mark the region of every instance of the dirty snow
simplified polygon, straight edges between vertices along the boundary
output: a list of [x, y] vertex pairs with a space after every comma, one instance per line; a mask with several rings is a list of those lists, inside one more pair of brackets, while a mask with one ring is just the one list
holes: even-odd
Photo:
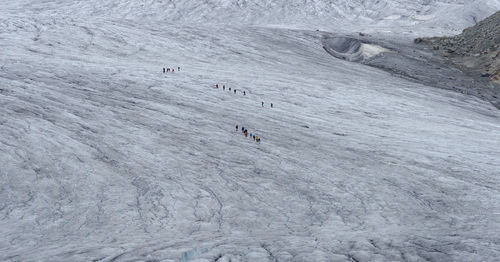
[[[377, 21], [369, 30], [379, 33], [391, 27], [382, 18], [398, 12], [413, 13], [422, 8], [433, 14], [466, 7], [462, 1], [348, 1], [314, 1], [311, 9], [300, 1], [116, 1], [39, 1], [22, 0], [5, 2], [0, 17], [0, 261], [483, 261], [493, 261], [500, 256], [498, 230], [500, 223], [500, 113], [493, 106], [475, 98], [418, 84], [368, 66], [336, 59], [323, 50], [319, 25], [337, 34], [343, 31], [360, 32], [369, 21]], [[441, 29], [425, 24], [404, 27], [394, 22], [395, 32], [408, 31], [429, 33], [459, 31], [468, 20], [447, 17], [451, 23]], [[262, 137], [260, 145], [234, 130], [237, 123]], [[348, 26], [336, 29], [330, 18], [349, 18]], [[237, 89], [237, 94], [214, 88], [216, 82]], [[182, 67], [178, 73], [162, 74], [162, 67]], [[489, 11], [478, 6], [474, 10], [484, 17]], [[367, 45], [369, 55], [381, 50]], [[263, 14], [257, 25], [247, 22]], [[495, 0], [489, 2], [490, 7], [500, 7]], [[282, 28], [270, 28], [267, 24], [279, 24]]]

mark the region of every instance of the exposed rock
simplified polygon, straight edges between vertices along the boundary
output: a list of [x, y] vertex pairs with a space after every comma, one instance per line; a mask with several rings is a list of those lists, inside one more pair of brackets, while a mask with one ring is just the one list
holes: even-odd
[[448, 37], [419, 38], [415, 39], [415, 43], [425, 43], [433, 46], [433, 50], [442, 50], [444, 55], [450, 59], [457, 67], [466, 72], [475, 75], [483, 77], [489, 77], [495, 83], [500, 84], [499, 78], [500, 62], [500, 11], [499, 11], [472, 27], [464, 29], [460, 35]]
[[474, 79], [473, 84], [467, 85], [465, 93], [474, 95], [482, 99], [487, 100], [500, 109], [500, 29], [500, 10], [491, 16], [471, 27], [464, 29], [462, 33], [458, 35], [449, 37], [418, 38], [413, 41], [418, 44], [426, 44], [430, 46], [445, 57], [456, 67]]

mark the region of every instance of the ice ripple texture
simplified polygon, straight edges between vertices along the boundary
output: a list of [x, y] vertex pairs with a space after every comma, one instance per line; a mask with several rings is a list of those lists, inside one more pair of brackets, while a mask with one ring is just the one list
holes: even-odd
[[[500, 113], [493, 106], [471, 97], [410, 82], [371, 67], [336, 59], [323, 50], [320, 31], [234, 25], [227, 26], [184, 24], [170, 21], [151, 23], [141, 20], [146, 11], [134, 17], [133, 6], [153, 5], [166, 4], [186, 4], [190, 1], [126, 1], [109, 20], [98, 13], [108, 7], [100, 1], [9, 1], [0, 20], [0, 26], [0, 261], [451, 261], [493, 261], [500, 256], [499, 227]], [[264, 141], [258, 145], [233, 130], [236, 123], [258, 132]], [[244, 97], [212, 88], [216, 82], [248, 92]], [[163, 66], [181, 66], [181, 72], [161, 74]], [[260, 101], [273, 102], [276, 108], [261, 107]], [[262, 2], [227, 1], [228, 5]]]

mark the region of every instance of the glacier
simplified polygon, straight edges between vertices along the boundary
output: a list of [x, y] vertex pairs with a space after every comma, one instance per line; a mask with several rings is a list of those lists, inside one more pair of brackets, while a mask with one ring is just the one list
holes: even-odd
[[[413, 36], [455, 33], [500, 9], [500, 1], [421, 0], [417, 1], [317, 0], [311, 1], [177, 0], [44, 1], [22, 0], [3, 2], [0, 25], [0, 261], [436, 261], [496, 261], [500, 255], [500, 112], [492, 105], [474, 96], [428, 86], [367, 65], [337, 59], [323, 49], [324, 33], [341, 35], [365, 31], [374, 37], [409, 43]], [[243, 126], [263, 139], [260, 145], [234, 129]], [[236, 93], [215, 88], [215, 84], [230, 86]], [[172, 73], [162, 74], [163, 67], [181, 68]], [[420, 50], [430, 56], [432, 50]]]

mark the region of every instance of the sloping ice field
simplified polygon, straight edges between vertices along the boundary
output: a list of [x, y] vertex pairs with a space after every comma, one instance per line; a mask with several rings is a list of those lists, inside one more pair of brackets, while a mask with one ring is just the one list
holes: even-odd
[[[265, 1], [17, 1], [4, 2], [0, 16], [0, 261], [460, 261], [497, 261], [500, 256], [500, 111], [478, 98], [415, 83], [375, 68], [334, 58], [322, 48], [323, 29], [333, 33], [367, 31], [400, 41], [412, 41], [411, 36], [454, 33], [500, 9], [500, 1]], [[241, 126], [262, 139], [259, 144], [241, 133]], [[175, 68], [175, 72], [162, 73], [163, 67]]]

